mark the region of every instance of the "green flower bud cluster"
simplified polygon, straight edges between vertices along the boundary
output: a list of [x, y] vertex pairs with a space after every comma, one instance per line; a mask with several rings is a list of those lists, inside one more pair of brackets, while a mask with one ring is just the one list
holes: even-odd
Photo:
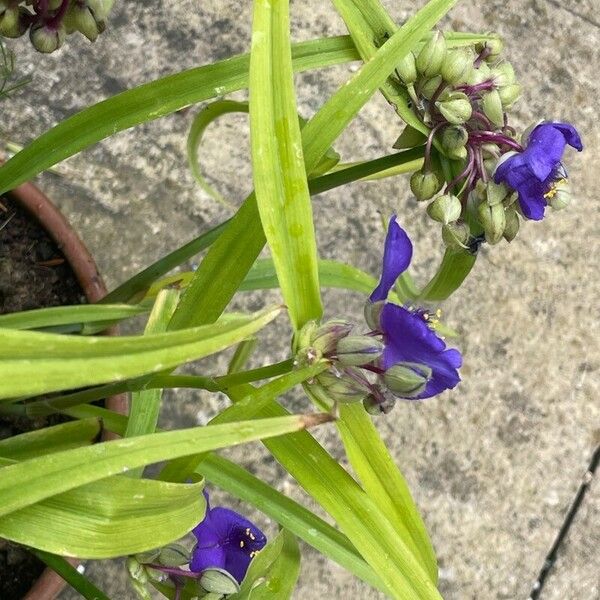
[[510, 242], [516, 237], [520, 224], [518, 213], [519, 205], [516, 201], [516, 194], [510, 190], [503, 184], [497, 184], [491, 180], [486, 183], [478, 182], [474, 194], [478, 202], [476, 214], [477, 219], [484, 232], [485, 240], [491, 245], [495, 245], [503, 239]]
[[67, 36], [78, 31], [93, 43], [105, 29], [105, 22], [115, 0], [50, 0], [46, 3], [33, 3], [29, 1], [20, 2], [12, 0], [0, 0], [0, 36], [11, 38], [17, 38], [29, 31], [30, 40], [35, 49], [43, 53], [52, 53], [62, 46]]

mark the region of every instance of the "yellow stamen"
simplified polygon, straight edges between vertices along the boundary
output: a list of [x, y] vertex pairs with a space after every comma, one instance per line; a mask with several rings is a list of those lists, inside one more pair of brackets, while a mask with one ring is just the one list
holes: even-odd
[[549, 190], [544, 194], [544, 198], [549, 199], [554, 198], [558, 192], [558, 188], [568, 183], [568, 181], [566, 178], [562, 178], [553, 182]]
[[243, 540], [241, 541], [240, 542], [240, 548], [243, 548], [245, 544]]

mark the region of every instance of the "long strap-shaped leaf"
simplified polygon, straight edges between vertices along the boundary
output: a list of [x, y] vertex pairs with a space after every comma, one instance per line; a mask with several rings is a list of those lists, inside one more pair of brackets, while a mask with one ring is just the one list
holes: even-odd
[[305, 169], [293, 81], [292, 59], [289, 32], [288, 0], [255, 0], [249, 82], [250, 100], [250, 125], [253, 175], [256, 199], [263, 227], [273, 258], [282, 293], [295, 329], [301, 328], [309, 319], [318, 319], [322, 314], [317, 265], [317, 251], [310, 196]]
[[[458, 0], [432, 0], [403, 25], [372, 57], [360, 70], [327, 101], [302, 130], [303, 147], [306, 172], [310, 174], [330, 146], [394, 69], [397, 64]], [[181, 328], [215, 321], [224, 309], [262, 249], [266, 240], [260, 222], [255, 196], [251, 194], [245, 201], [242, 206], [210, 249], [197, 271], [194, 279], [184, 294], [171, 322], [171, 328]]]

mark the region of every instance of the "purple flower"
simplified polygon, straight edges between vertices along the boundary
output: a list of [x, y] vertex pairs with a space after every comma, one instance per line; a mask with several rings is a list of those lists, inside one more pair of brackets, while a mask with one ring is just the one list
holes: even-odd
[[210, 508], [208, 495], [205, 491], [207, 503], [207, 510], [204, 518], [192, 531], [197, 539], [197, 543], [193, 551], [190, 566], [191, 572], [200, 573], [211, 568], [223, 569], [229, 573], [241, 584], [252, 558], [266, 545], [266, 537], [254, 524], [244, 517], [231, 509], [220, 507]]
[[579, 151], [583, 149], [579, 134], [573, 126], [567, 123], [545, 122], [535, 127], [529, 136], [527, 145], [524, 151], [510, 155], [497, 166], [494, 176], [495, 183], [504, 183], [518, 192], [519, 202], [523, 214], [530, 219], [539, 221], [543, 218], [547, 200], [555, 194], [557, 186], [566, 181], [566, 172], [561, 162], [562, 156], [567, 144]]
[[[386, 371], [395, 365], [401, 364], [409, 369], [413, 365], [416, 374], [422, 376], [424, 371], [417, 366], [422, 364], [431, 371], [424, 388], [417, 394], [403, 397], [421, 399], [436, 395], [447, 389], [453, 389], [460, 380], [457, 370], [462, 365], [462, 357], [459, 351], [454, 349], [447, 349], [444, 340], [431, 328], [435, 320], [423, 309], [412, 309], [386, 302], [382, 309], [379, 321], [383, 335], [384, 349], [381, 359], [381, 367]], [[412, 256], [412, 244], [406, 233], [398, 224], [394, 214], [389, 223], [385, 244], [382, 274], [379, 284], [370, 297], [371, 302], [385, 301], [398, 276], [409, 267]]]

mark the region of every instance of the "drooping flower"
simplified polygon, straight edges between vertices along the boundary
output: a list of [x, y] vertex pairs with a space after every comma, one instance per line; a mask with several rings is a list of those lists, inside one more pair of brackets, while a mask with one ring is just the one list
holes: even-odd
[[198, 574], [210, 568], [223, 569], [229, 573], [241, 584], [252, 559], [265, 545], [267, 541], [266, 536], [250, 521], [238, 513], [230, 509], [222, 507], [210, 507], [208, 495], [205, 491], [207, 503], [207, 510], [204, 518], [192, 531], [197, 540], [190, 563], [190, 570]]
[[[457, 370], [462, 365], [462, 357], [458, 350], [446, 348], [446, 344], [432, 327], [435, 320], [425, 309], [415, 309], [385, 302], [379, 318], [380, 329], [383, 334], [384, 349], [380, 360], [381, 366], [386, 372], [396, 365], [412, 370], [418, 378], [423, 379], [423, 384], [411, 393], [396, 392], [397, 396], [414, 399], [422, 399], [436, 395], [447, 389], [453, 389], [460, 380]], [[380, 302], [385, 301], [398, 276], [408, 268], [412, 257], [412, 244], [406, 233], [397, 222], [394, 214], [390, 220], [385, 243], [382, 275], [378, 285], [370, 297], [370, 302]]]
[[583, 148], [579, 134], [573, 126], [567, 123], [551, 122], [543, 122], [535, 127], [529, 135], [526, 148], [522, 152], [512, 153], [499, 163], [494, 174], [495, 183], [504, 183], [518, 192], [519, 204], [524, 215], [531, 220], [540, 220], [544, 217], [545, 208], [556, 193], [566, 182], [566, 171], [561, 161], [565, 149], [568, 144], [580, 152]]

